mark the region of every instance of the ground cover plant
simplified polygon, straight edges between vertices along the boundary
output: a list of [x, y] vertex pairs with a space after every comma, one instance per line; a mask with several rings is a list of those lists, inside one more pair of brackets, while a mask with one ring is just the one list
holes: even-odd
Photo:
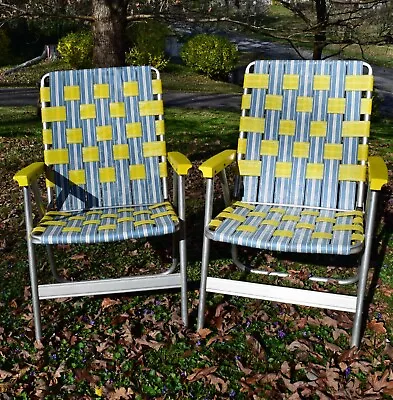
[[[186, 182], [189, 268], [189, 298], [190, 328], [182, 327], [180, 315], [180, 296], [177, 291], [115, 296], [63, 299], [42, 302], [44, 343], [34, 343], [24, 232], [22, 192], [12, 181], [12, 175], [21, 167], [42, 158], [40, 125], [34, 107], [16, 108], [0, 108], [0, 273], [2, 277], [0, 291], [0, 399], [229, 399], [299, 399], [303, 398], [342, 399], [371, 399], [390, 398], [393, 394], [393, 349], [389, 341], [392, 337], [393, 259], [391, 249], [392, 203], [390, 185], [385, 189], [381, 220], [372, 272], [374, 298], [370, 305], [368, 323], [360, 351], [348, 350], [351, 316], [345, 313], [217, 295], [209, 295], [207, 323], [203, 331], [195, 332], [203, 211], [203, 181], [196, 167], [205, 159], [223, 148], [233, 148], [236, 144], [238, 112], [166, 108], [166, 130], [169, 150], [180, 149], [190, 157], [194, 166]], [[94, 278], [104, 273], [109, 277], [136, 271], [144, 272], [158, 269], [160, 263], [168, 260], [167, 254], [170, 244], [150, 240], [142, 242], [127, 242], [94, 246], [62, 246], [55, 252], [59, 268], [67, 277]], [[287, 284], [302, 283], [313, 260], [305, 260], [310, 264], [300, 264], [295, 260], [257, 254], [258, 262], [292, 271]], [[381, 120], [373, 124], [372, 150], [383, 155], [392, 168], [391, 120]], [[213, 246], [212, 267], [218, 274], [226, 275], [234, 271], [227, 246]], [[42, 263], [40, 270], [40, 279], [50, 279], [48, 264]]]

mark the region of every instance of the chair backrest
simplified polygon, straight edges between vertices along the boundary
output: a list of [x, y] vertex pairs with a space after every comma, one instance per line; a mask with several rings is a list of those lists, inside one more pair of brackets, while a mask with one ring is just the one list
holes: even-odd
[[[127, 67], [53, 72], [42, 78], [41, 91], [43, 134], [45, 148], [43, 161], [53, 169], [49, 185], [55, 186], [57, 207], [62, 210], [73, 210], [126, 205], [149, 204], [164, 201], [163, 182], [166, 177], [166, 145], [164, 139], [163, 103], [161, 98], [162, 88], [158, 71], [150, 67], [143, 67]], [[49, 86], [45, 86], [49, 80]]]
[[364, 185], [368, 152], [367, 140], [370, 131], [371, 95], [373, 79], [369, 65], [359, 61], [278, 61], [262, 60], [250, 64], [245, 73], [238, 150], [239, 173], [244, 177], [244, 201], [317, 207], [333, 209], [352, 210], [364, 201]]

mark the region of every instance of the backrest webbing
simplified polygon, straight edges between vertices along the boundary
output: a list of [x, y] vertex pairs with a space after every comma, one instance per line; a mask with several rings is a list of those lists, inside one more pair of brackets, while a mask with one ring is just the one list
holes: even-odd
[[372, 88], [372, 76], [363, 75], [363, 63], [359, 61], [264, 61], [255, 61], [252, 72], [247, 71], [244, 84], [246, 89], [242, 104], [241, 133], [238, 146], [240, 174], [244, 176], [244, 201], [345, 209], [354, 209], [359, 186], [365, 181], [367, 153], [367, 138], [369, 134], [369, 124], [368, 119], [371, 108], [370, 92]]
[[88, 70], [60, 71], [49, 74], [49, 88], [42, 89], [43, 100], [49, 100], [42, 112], [44, 127], [44, 141], [50, 148], [45, 151], [45, 163], [53, 166], [57, 205], [59, 209], [65, 210], [140, 204], [149, 204], [163, 201], [162, 184], [161, 179], [166, 177], [166, 151], [162, 119], [163, 109], [162, 100], [157, 99], [157, 94], [161, 94], [160, 80], [152, 80], [152, 71], [150, 67], [125, 67]]

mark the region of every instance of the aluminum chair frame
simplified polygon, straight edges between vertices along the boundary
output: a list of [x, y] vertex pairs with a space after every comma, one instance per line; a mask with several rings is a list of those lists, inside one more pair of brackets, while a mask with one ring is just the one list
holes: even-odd
[[[242, 159], [242, 155], [238, 154], [235, 150], [224, 150], [203, 163], [200, 168], [206, 181], [205, 208], [201, 274], [200, 295], [199, 300], [197, 330], [201, 329], [204, 325], [205, 319], [205, 308], [207, 293], [210, 292], [273, 301], [351, 312], [355, 314], [352, 333], [351, 346], [360, 346], [367, 278], [372, 250], [372, 244], [379, 190], [387, 181], [387, 168], [381, 157], [368, 157], [368, 180], [367, 185], [361, 184], [356, 203], [364, 212], [365, 229], [364, 236], [364, 246], [353, 247], [351, 253], [363, 252], [357, 274], [350, 278], [335, 280], [335, 283], [344, 284], [350, 284], [357, 283], [357, 296], [346, 295], [329, 292], [322, 292], [267, 284], [253, 283], [249, 282], [209, 276], [209, 259], [210, 247], [213, 234], [209, 229], [209, 225], [212, 221], [214, 194], [214, 178], [218, 177], [221, 182], [225, 206], [227, 207], [233, 204], [226, 176], [226, 167]], [[240, 271], [280, 277], [286, 277], [286, 273], [249, 268], [238, 260], [238, 248], [236, 244], [231, 245], [233, 261]], [[330, 282], [328, 277], [311, 277], [311, 280], [322, 282]], [[252, 61], [246, 69], [246, 74], [250, 73], [256, 63]], [[368, 71], [368, 75], [372, 74], [371, 67], [364, 62], [364, 66]], [[244, 138], [244, 132], [240, 131], [240, 139]], [[371, 99], [371, 90], [367, 94], [367, 98]], [[365, 115], [365, 120], [369, 121], [369, 115]], [[243, 94], [248, 95], [246, 87]], [[238, 186], [234, 193], [240, 192]], [[242, 109], [242, 117], [246, 115]], [[367, 143], [365, 138], [362, 143]], [[260, 204], [256, 201], [253, 205]], [[365, 194], [367, 198], [364, 204]], [[367, 164], [362, 161], [363, 165]]]
[[[49, 179], [51, 172], [50, 167], [43, 162], [36, 162], [24, 168], [15, 174], [14, 178], [23, 189], [29, 269], [34, 320], [35, 337], [38, 341], [42, 339], [40, 300], [91, 295], [98, 295], [180, 288], [181, 292], [181, 311], [183, 323], [186, 327], [188, 323], [187, 290], [187, 272], [186, 235], [185, 178], [191, 165], [187, 157], [178, 152], [170, 152], [162, 158], [169, 163], [173, 170], [173, 195], [172, 204], [177, 211], [178, 223], [177, 229], [173, 234], [172, 264], [165, 272], [151, 275], [141, 275], [111, 279], [105, 279], [78, 281], [68, 281], [61, 277], [56, 270], [53, 254], [53, 245], [45, 244], [52, 274], [57, 283], [42, 284], [38, 282], [36, 258], [34, 246], [40, 244], [40, 240], [32, 236], [34, 225], [32, 197], [34, 196], [40, 219], [44, 217], [46, 213], [54, 208], [55, 200], [54, 191], [52, 185], [47, 185], [48, 205], [44, 204], [39, 189], [38, 180], [42, 175]], [[165, 202], [169, 200], [168, 190], [166, 177], [162, 177], [162, 189]], [[41, 88], [47, 87], [49, 73], [41, 78]], [[158, 69], [151, 67], [151, 71], [157, 81], [161, 80]], [[42, 99], [42, 110], [49, 106], [48, 99]], [[157, 95], [157, 100], [162, 100], [160, 90]], [[45, 144], [45, 150], [51, 149], [51, 145]], [[44, 130], [49, 127], [45, 121], [43, 125]], [[164, 119], [161, 114], [159, 120]], [[164, 138], [161, 133], [160, 140]], [[176, 272], [178, 266], [180, 271]]]

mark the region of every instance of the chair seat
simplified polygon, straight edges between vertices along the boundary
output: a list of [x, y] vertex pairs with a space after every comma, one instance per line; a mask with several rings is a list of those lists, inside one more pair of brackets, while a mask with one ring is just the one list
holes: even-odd
[[128, 206], [113, 208], [94, 209], [79, 211], [48, 211], [38, 225], [33, 229], [32, 234], [33, 242], [41, 244], [56, 244], [89, 243], [109, 242], [128, 239], [136, 239], [151, 236], [155, 236], [174, 233], [178, 228], [178, 219], [174, 210], [169, 202], [151, 205], [139, 206]]
[[363, 219], [363, 212], [356, 210], [345, 211], [298, 207], [293, 206], [259, 205], [242, 202], [235, 202], [232, 206], [228, 207], [212, 220], [206, 229], [207, 236], [213, 240], [239, 245], [274, 251], [346, 255], [358, 252], [362, 250], [364, 240]]

